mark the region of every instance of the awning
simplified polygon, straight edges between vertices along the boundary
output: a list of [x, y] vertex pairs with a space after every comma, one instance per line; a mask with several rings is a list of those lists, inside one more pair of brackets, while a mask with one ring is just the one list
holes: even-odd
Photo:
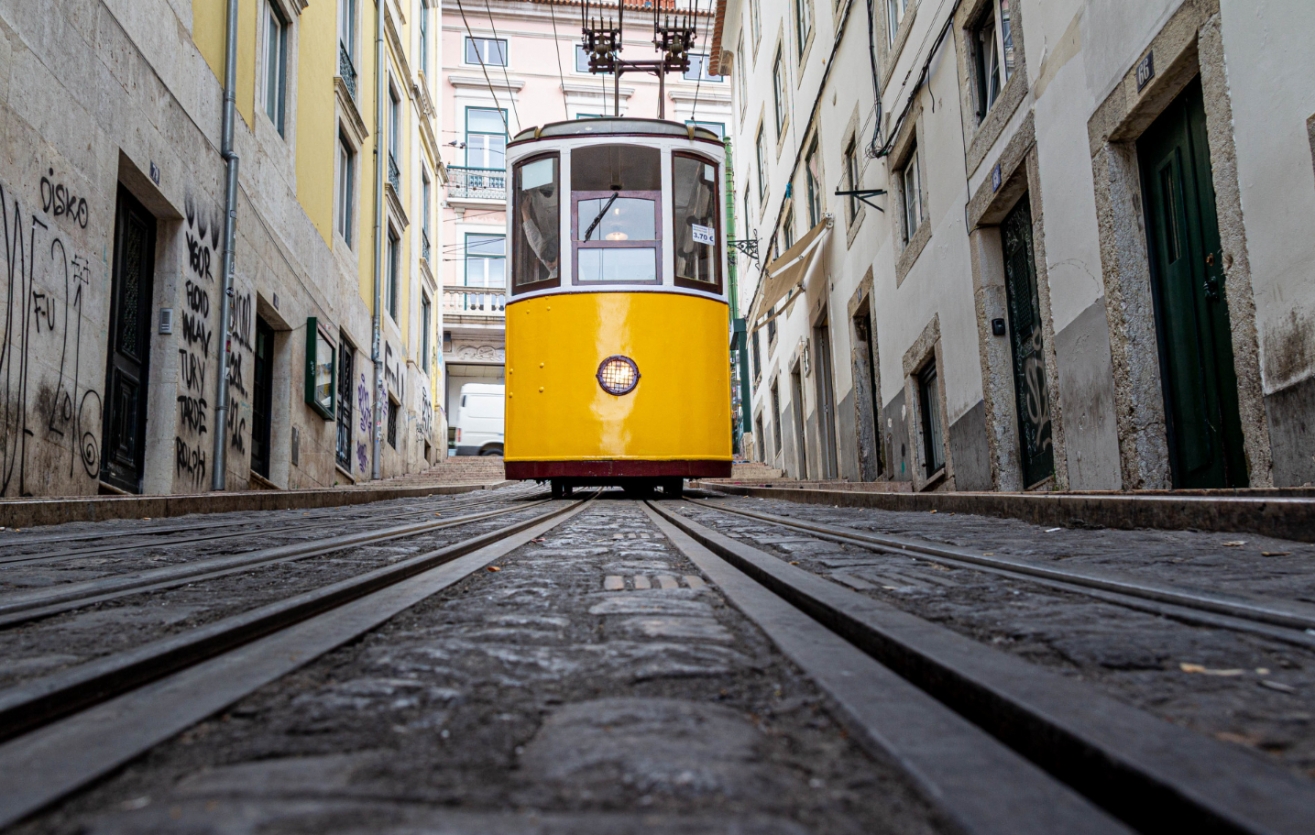
[[829, 218], [824, 218], [797, 242], [765, 267], [762, 279], [762, 286], [748, 320], [755, 331], [762, 324], [757, 321], [770, 311], [774, 305], [789, 294], [806, 279], [823, 250], [821, 245], [828, 236], [833, 221]]

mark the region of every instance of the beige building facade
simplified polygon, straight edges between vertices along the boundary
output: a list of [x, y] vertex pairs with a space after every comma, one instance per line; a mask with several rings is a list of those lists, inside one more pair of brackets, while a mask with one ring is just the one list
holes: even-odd
[[[0, 196], [3, 200], [0, 366], [0, 492], [4, 497], [112, 493], [185, 493], [211, 490], [217, 468], [225, 490], [328, 486], [399, 475], [426, 467], [444, 453], [437, 338], [442, 317], [429, 247], [436, 246], [439, 165], [436, 112], [440, 11], [425, 0], [329, 0], [236, 0], [234, 152], [239, 161], [231, 294], [223, 275], [226, 198], [223, 136], [229, 0], [63, 0], [0, 7]], [[225, 330], [220, 309], [227, 296], [232, 314]], [[221, 390], [229, 408], [220, 418]]]
[[1131, 4], [1070, 0], [872, 0], [721, 0], [714, 53], [735, 94], [732, 134], [740, 153], [737, 225], [743, 236], [761, 238], [762, 263], [742, 277], [754, 372], [752, 421], [757, 456], [797, 477], [904, 481], [915, 490], [1091, 490], [1299, 486], [1315, 481], [1315, 165], [1315, 54], [1302, 43], [1315, 20], [1310, 3], [1171, 0]]

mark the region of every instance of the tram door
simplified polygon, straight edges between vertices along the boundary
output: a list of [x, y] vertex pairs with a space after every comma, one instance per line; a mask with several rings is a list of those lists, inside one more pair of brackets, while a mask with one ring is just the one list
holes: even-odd
[[141, 492], [144, 463], [148, 367], [153, 282], [156, 220], [132, 195], [120, 187], [117, 199], [106, 381], [102, 443], [101, 481], [135, 494]]
[[1229, 314], [1223, 288], [1224, 278], [1200, 79], [1191, 83], [1137, 142], [1146, 208], [1148, 240], [1173, 484], [1177, 488], [1246, 487], [1248, 478], [1243, 448]]
[[821, 470], [820, 477], [824, 480], [833, 480], [837, 478], [834, 394], [832, 380], [832, 362], [828, 324], [825, 319], [814, 328], [815, 367], [814, 372], [816, 377], [819, 429], [819, 438], [821, 449]]

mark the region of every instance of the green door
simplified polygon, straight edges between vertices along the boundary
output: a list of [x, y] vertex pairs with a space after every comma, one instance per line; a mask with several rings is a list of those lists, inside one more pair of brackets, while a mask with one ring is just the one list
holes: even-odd
[[1137, 143], [1142, 175], [1161, 373], [1165, 402], [1170, 459], [1174, 488], [1214, 488], [1247, 486], [1248, 478], [1243, 448], [1224, 279], [1201, 86], [1198, 78], [1173, 102]]
[[1031, 487], [1051, 476], [1054, 470], [1051, 413], [1044, 360], [1042, 326], [1036, 274], [1029, 195], [1025, 194], [1005, 219], [1001, 228], [1017, 410], [1019, 422], [1020, 454], [1025, 486]]

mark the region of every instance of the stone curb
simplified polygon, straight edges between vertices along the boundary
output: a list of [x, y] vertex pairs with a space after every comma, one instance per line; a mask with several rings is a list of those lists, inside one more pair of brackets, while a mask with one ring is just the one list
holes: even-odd
[[24, 499], [0, 501], [0, 525], [21, 528], [81, 521], [102, 521], [116, 519], [164, 518], [195, 514], [303, 509], [349, 506], [397, 499], [457, 494], [501, 487], [513, 483], [506, 481], [487, 483], [297, 490], [286, 491], [264, 490], [233, 492], [145, 496], [103, 496], [48, 499]]
[[1249, 533], [1304, 542], [1315, 542], [1315, 498], [1286, 496], [1188, 495], [992, 493], [947, 492], [940, 493], [873, 492], [856, 490], [758, 486], [739, 484], [697, 482], [690, 485], [729, 494], [810, 504], [869, 508], [900, 512], [947, 512], [1018, 519], [1032, 524], [1080, 528], [1154, 529]]

